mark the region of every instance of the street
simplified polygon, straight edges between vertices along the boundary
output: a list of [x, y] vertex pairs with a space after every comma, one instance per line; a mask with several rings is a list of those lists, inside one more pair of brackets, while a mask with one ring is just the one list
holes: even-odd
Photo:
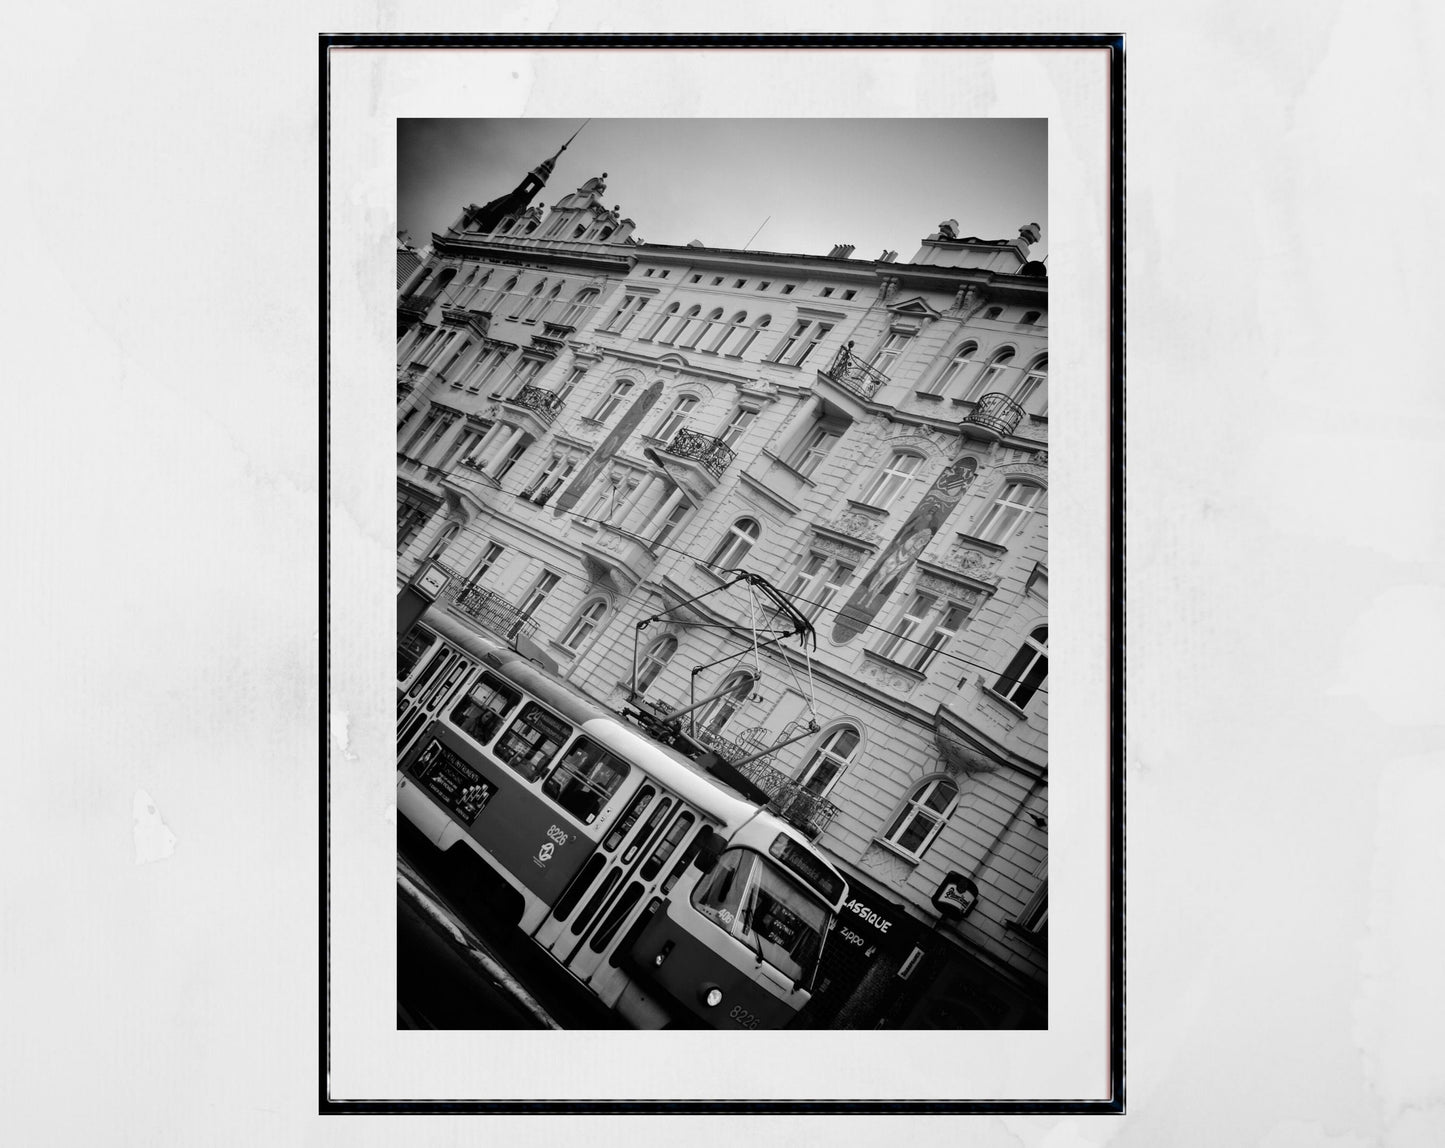
[[481, 908], [471, 907], [462, 915], [454, 881], [430, 846], [404, 831], [398, 836], [397, 1028], [470, 1029], [590, 1029], [626, 1027], [510, 923], [487, 918]]

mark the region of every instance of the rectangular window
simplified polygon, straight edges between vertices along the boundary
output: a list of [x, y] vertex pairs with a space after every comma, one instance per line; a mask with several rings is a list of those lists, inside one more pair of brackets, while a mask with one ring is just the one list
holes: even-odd
[[814, 327], [802, 349], [793, 361], [793, 365], [802, 365], [808, 358], [813, 351], [832, 329], [833, 324], [819, 323]]
[[454, 708], [450, 716], [451, 723], [483, 746], [490, 741], [509, 714], [521, 700], [521, 694], [512, 687], [485, 671], [477, 683]]
[[543, 792], [565, 810], [587, 824], [593, 822], [611, 796], [619, 789], [629, 772], [627, 764], [586, 738], [579, 738], [559, 765], [551, 772], [543, 783]]
[[897, 332], [890, 332], [872, 358], [870, 365], [886, 375], [890, 374], [896, 361], [902, 353], [911, 337], [909, 333]]
[[946, 649], [967, 620], [969, 611], [962, 606], [950, 602], [942, 604], [922, 639], [922, 643], [904, 663], [917, 671], [924, 671], [937, 655]]
[[519, 610], [522, 618], [530, 619], [537, 609], [541, 606], [560, 580], [559, 575], [546, 570], [539, 578]]
[[921, 648], [914, 644], [917, 633], [921, 630], [936, 601], [934, 595], [918, 592], [891, 627], [888, 635], [876, 651], [880, 656], [906, 664], [915, 657], [913, 652]]
[[604, 421], [614, 413], [621, 402], [633, 388], [635, 384], [632, 380], [624, 379], [618, 381], [591, 417], [597, 421]]
[[653, 537], [650, 544], [654, 546], [661, 546], [676, 533], [683, 522], [693, 509], [691, 505], [684, 501], [675, 506], [661, 527]]
[[807, 434], [791, 457], [786, 461], [792, 468], [805, 477], [811, 477], [836, 444], [841, 436], [841, 432], [826, 426], [816, 426]]
[[404, 682], [421, 656], [436, 642], [436, 635], [420, 625], [413, 625], [398, 643], [398, 655], [397, 678], [398, 683]]
[[789, 596], [795, 599], [798, 609], [812, 621], [823, 613], [847, 585], [856, 569], [852, 564], [816, 553], [810, 553], [803, 565], [794, 576], [787, 589]]
[[481, 557], [468, 576], [468, 581], [473, 584], [481, 582], [495, 565], [504, 551], [504, 547], [494, 542], [488, 542], [483, 549]]
[[495, 752], [501, 761], [529, 781], [535, 780], [544, 773], [572, 732], [572, 728], [566, 721], [549, 713], [533, 701], [525, 707], [498, 741]]

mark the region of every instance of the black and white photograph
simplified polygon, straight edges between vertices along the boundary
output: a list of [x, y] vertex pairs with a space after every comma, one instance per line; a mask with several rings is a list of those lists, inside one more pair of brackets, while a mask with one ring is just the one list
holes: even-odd
[[1049, 330], [1047, 121], [1040, 119], [536, 119], [400, 119], [396, 264], [398, 1023], [401, 1028], [1047, 1029], [1049, 993]]

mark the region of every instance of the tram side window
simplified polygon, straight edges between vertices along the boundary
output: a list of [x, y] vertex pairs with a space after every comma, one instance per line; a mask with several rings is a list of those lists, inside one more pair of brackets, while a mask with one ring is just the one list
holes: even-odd
[[628, 765], [586, 738], [578, 740], [568, 754], [543, 782], [543, 792], [554, 800], [564, 809], [588, 824], [592, 823], [609, 798], [615, 793], [627, 776]]
[[398, 644], [397, 682], [403, 682], [411, 672], [418, 660], [436, 640], [436, 635], [418, 624], [412, 626], [403, 636]]
[[453, 710], [450, 721], [481, 744], [489, 742], [507, 715], [521, 700], [520, 693], [485, 671], [474, 687]]
[[564, 721], [543, 710], [537, 703], [529, 703], [521, 712], [498, 741], [495, 752], [503, 762], [529, 781], [535, 780], [544, 773], [572, 732], [571, 727]]

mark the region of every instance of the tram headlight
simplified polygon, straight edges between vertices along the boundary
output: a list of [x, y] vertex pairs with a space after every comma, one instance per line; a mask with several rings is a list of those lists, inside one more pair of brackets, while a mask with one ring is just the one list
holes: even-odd
[[655, 967], [660, 967], [664, 962], [674, 947], [674, 942], [670, 940], [665, 942], [661, 949], [654, 958], [654, 963]]
[[717, 1007], [721, 1002], [723, 998], [723, 992], [717, 985], [706, 985], [701, 988], [699, 995], [705, 1006], [710, 1008]]

